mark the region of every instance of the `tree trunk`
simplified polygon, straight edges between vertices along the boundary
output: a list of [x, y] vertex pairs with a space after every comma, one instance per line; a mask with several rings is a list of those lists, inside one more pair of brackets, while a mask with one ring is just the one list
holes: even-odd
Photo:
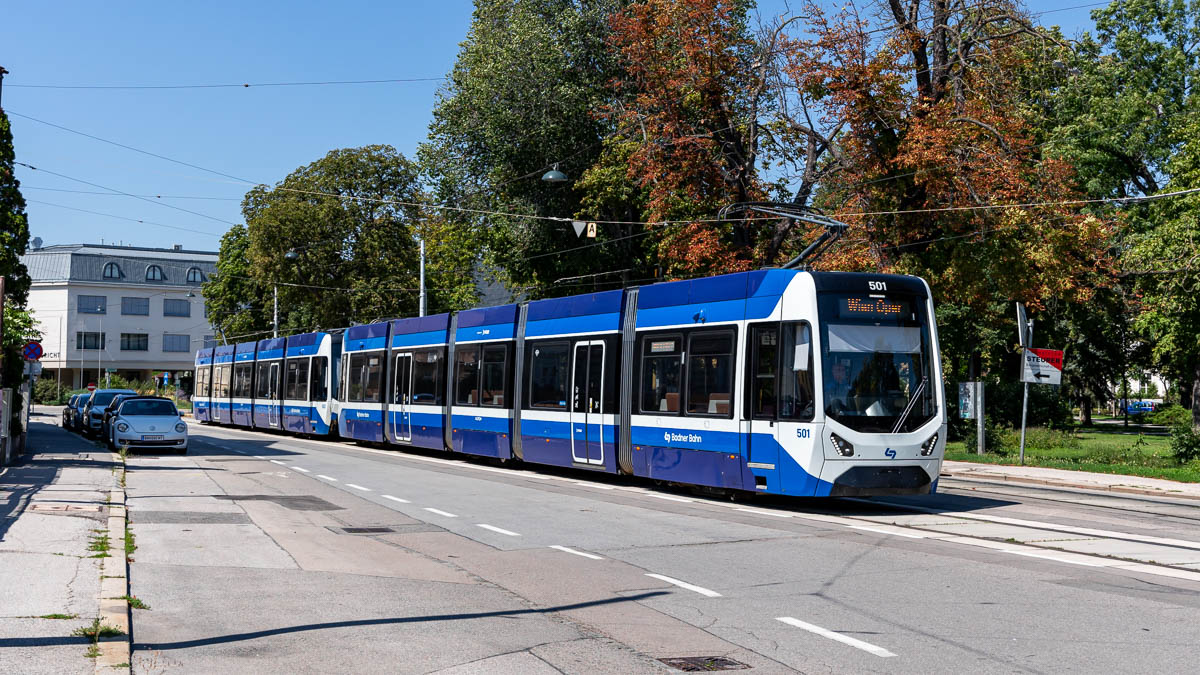
[[1200, 361], [1197, 361], [1193, 379], [1191, 408], [1192, 412], [1193, 427], [1200, 429], [1200, 405], [1197, 405], [1197, 401], [1200, 400]]
[[1081, 423], [1085, 426], [1092, 426], [1092, 400], [1090, 396], [1084, 396], [1081, 402]]

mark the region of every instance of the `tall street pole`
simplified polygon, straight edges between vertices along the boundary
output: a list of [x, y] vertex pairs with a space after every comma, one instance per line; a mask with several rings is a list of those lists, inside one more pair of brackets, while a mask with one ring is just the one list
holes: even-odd
[[425, 276], [425, 247], [424, 236], [419, 237], [419, 316], [424, 317], [426, 314], [426, 299]]
[[[1022, 420], [1020, 442], [1020, 466], [1024, 463], [1026, 433], [1026, 426], [1028, 399], [1029, 383], [1024, 381], [1023, 388]], [[1026, 358], [1026, 351], [1031, 348], [1034, 322], [1031, 319], [1028, 323], [1028, 336], [1026, 344], [1030, 346], [1022, 350], [1022, 359]]]
[[2, 87], [3, 79], [4, 75], [10, 72], [1, 66], [0, 67], [0, 110], [2, 110]]
[[279, 322], [278, 311], [278, 299], [277, 284], [273, 284], [273, 338], [278, 338], [278, 326]]

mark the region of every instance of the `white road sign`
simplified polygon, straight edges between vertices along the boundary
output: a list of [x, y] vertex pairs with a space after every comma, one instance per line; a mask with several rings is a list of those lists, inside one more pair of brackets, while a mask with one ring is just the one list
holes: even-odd
[[1060, 385], [1063, 365], [1063, 352], [1059, 350], [1032, 348], [1024, 349], [1023, 368], [1021, 381], [1038, 384]]

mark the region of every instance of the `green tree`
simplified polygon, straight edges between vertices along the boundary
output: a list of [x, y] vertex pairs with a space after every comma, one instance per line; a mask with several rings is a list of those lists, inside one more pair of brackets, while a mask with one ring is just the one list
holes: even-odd
[[216, 272], [207, 279], [202, 287], [207, 310], [207, 318], [218, 331], [218, 336], [234, 342], [261, 338], [271, 330], [271, 289], [260, 283], [256, 277], [249, 256], [250, 243], [248, 229], [243, 225], [236, 225], [224, 234], [221, 240]]
[[[29, 231], [24, 200], [14, 173], [15, 154], [10, 124], [7, 115], [0, 109], [0, 274], [5, 280], [4, 293], [5, 327], [2, 348], [3, 367], [0, 373], [0, 385], [13, 388], [21, 379], [23, 366], [20, 356], [21, 337], [33, 334], [19, 329], [23, 326], [22, 317], [29, 318], [21, 312], [27, 301], [31, 280], [19, 257], [28, 249]], [[14, 433], [20, 433], [18, 417], [15, 413], [21, 407], [14, 404]]]
[[[598, 0], [582, 3], [565, 0], [476, 0], [471, 27], [435, 108], [428, 143], [419, 150], [437, 202], [465, 208], [559, 218], [610, 221], [640, 221], [640, 193], [625, 177], [621, 160], [627, 149], [618, 142], [618, 128], [602, 114], [612, 100], [607, 83], [621, 73], [605, 43], [611, 17], [627, 0]], [[514, 290], [530, 296], [563, 295], [648, 276], [652, 268], [642, 228], [637, 225], [601, 224], [597, 240], [578, 239], [569, 222], [446, 211], [443, 218], [479, 232], [484, 241], [479, 262]], [[554, 166], [572, 179], [566, 184], [548, 184], [539, 178]]]
[[248, 268], [248, 273], [236, 275], [256, 288], [240, 287], [230, 296], [248, 298], [247, 328], [263, 330], [270, 325], [273, 287], [278, 287], [280, 332], [291, 333], [334, 328], [390, 317], [416, 316], [418, 308], [418, 246], [415, 236], [426, 227], [430, 246], [439, 255], [430, 255], [430, 275], [438, 283], [430, 284], [429, 311], [459, 306], [473, 294], [472, 269], [459, 267], [475, 246], [468, 233], [437, 223], [423, 226], [429, 219], [419, 206], [428, 201], [420, 186], [418, 166], [388, 145], [373, 145], [360, 148], [333, 150], [321, 159], [295, 171], [273, 187], [259, 186], [247, 193], [242, 206], [247, 225], [244, 259], [240, 242], [230, 241], [231, 271]]

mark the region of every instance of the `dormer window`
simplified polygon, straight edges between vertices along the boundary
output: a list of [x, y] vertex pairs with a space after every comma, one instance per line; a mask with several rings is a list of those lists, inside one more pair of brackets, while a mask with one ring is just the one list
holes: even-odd
[[163, 273], [161, 267], [157, 265], [151, 265], [146, 268], [145, 281], [163, 281]]
[[116, 263], [110, 262], [104, 266], [102, 275], [104, 279], [120, 279], [122, 275], [120, 267]]
[[202, 271], [197, 267], [190, 267], [187, 272], [186, 281], [189, 283], [202, 283], [204, 280]]

